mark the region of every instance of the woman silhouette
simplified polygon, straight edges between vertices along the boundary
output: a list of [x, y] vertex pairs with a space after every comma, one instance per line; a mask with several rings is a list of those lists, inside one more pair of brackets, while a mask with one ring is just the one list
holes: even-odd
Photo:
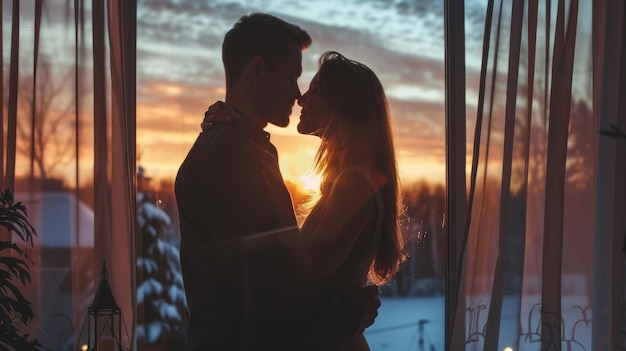
[[[315, 159], [315, 170], [321, 174], [320, 198], [300, 228], [311, 258], [314, 277], [329, 289], [338, 291], [374, 284], [379, 285], [388, 281], [398, 270], [405, 257], [399, 219], [401, 210], [396, 162], [387, 101], [382, 85], [373, 71], [361, 63], [351, 60], [336, 52], [326, 52], [319, 60], [319, 70], [312, 80], [308, 90], [298, 101], [302, 108], [298, 129], [299, 133], [315, 135], [321, 138], [321, 144]], [[324, 341], [321, 350], [369, 350], [362, 332], [354, 335], [340, 335]]]

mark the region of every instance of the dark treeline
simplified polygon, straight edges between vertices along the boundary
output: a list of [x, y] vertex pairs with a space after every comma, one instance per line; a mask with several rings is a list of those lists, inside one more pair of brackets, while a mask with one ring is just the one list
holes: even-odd
[[[406, 248], [409, 256], [402, 268], [393, 280], [381, 289], [381, 294], [388, 296], [429, 296], [443, 293], [444, 237], [443, 223], [445, 206], [445, 187], [441, 184], [434, 184], [426, 182], [414, 182], [403, 187], [403, 202], [405, 207], [402, 222], [402, 227], [407, 241]], [[156, 206], [166, 212], [172, 221], [162, 231], [162, 239], [176, 245], [178, 240], [178, 219], [172, 181], [166, 180], [156, 181], [148, 176], [143, 175], [138, 183], [138, 191], [148, 194]], [[300, 188], [298, 184], [286, 181], [298, 214], [303, 215], [307, 207], [310, 207], [311, 195]], [[40, 185], [42, 191], [69, 191], [60, 180], [49, 179]], [[93, 209], [93, 185], [89, 184], [82, 187], [79, 192], [82, 202]], [[27, 183], [27, 179], [20, 179], [19, 183]], [[25, 189], [27, 184], [21, 184]]]
[[407, 260], [391, 282], [381, 288], [381, 294], [385, 296], [429, 296], [443, 294], [444, 260], [444, 230], [443, 225], [445, 206], [445, 185], [422, 182], [417, 182], [403, 186], [403, 199], [405, 207], [405, 212], [403, 218], [403, 228], [406, 240]]
[[[429, 296], [443, 294], [443, 271], [444, 235], [443, 224], [445, 205], [445, 187], [441, 184], [434, 184], [421, 181], [405, 185], [402, 190], [402, 197], [405, 208], [402, 218], [402, 226], [406, 240], [407, 260], [392, 281], [381, 288], [381, 294], [385, 296]], [[286, 181], [287, 186], [292, 196], [297, 215], [302, 220], [312, 205], [310, 193], [303, 192], [298, 185], [292, 182]]]

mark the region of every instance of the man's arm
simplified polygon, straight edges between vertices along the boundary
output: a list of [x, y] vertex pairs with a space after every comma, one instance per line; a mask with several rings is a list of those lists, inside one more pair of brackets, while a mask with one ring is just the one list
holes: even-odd
[[[370, 224], [370, 220], [376, 218], [376, 205], [374, 189], [362, 171], [343, 171], [334, 182], [330, 192], [325, 195], [325, 205], [314, 226], [310, 226], [305, 222], [302, 229], [303, 235], [307, 240], [306, 244], [311, 256], [314, 276], [321, 282], [327, 281], [341, 266], [353, 250], [355, 244], [361, 236], [372, 234], [366, 230]], [[371, 240], [375, 240], [373, 236]]]
[[[314, 232], [305, 224], [302, 231], [307, 240], [307, 246], [311, 256], [313, 275], [322, 284], [330, 278], [343, 263], [352, 250], [357, 241], [369, 224], [367, 220], [359, 220], [359, 218], [376, 218], [375, 190], [367, 177], [359, 171], [345, 171], [338, 177], [329, 193], [325, 195], [327, 205], [322, 213]], [[378, 295], [378, 287], [373, 286], [367, 287], [356, 287], [349, 289], [331, 290], [329, 300], [334, 307], [330, 314], [330, 323], [335, 330], [342, 334], [350, 334], [361, 332], [374, 322], [380, 302]]]

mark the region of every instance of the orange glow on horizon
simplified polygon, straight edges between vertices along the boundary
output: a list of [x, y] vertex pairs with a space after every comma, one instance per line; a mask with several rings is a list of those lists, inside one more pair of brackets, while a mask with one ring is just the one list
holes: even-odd
[[[160, 82], [149, 82], [146, 86], [151, 98], [137, 104], [137, 147], [140, 154], [139, 162], [153, 179], [173, 179], [200, 131], [200, 125], [205, 109], [212, 101], [223, 99], [223, 87], [193, 88]], [[312, 176], [311, 171], [320, 141], [318, 137], [298, 134], [297, 128], [301, 107], [294, 103], [288, 127], [282, 128], [270, 125], [264, 129], [271, 134], [271, 140], [278, 150], [280, 168], [285, 180], [302, 186], [304, 191], [318, 191], [320, 179]], [[407, 143], [407, 136], [402, 131], [407, 128], [417, 128], [412, 122], [407, 122], [401, 119], [395, 120], [394, 131], [398, 131], [396, 138], [396, 153], [401, 183], [408, 184], [418, 181], [425, 181], [429, 183], [445, 183], [445, 173], [444, 142], [431, 138], [411, 138]], [[180, 97], [185, 97], [185, 107], [181, 108]]]
[[307, 172], [298, 178], [303, 185], [303, 190], [308, 191], [314, 192], [318, 192], [320, 188], [321, 182], [321, 176], [322, 175], [311, 172]]

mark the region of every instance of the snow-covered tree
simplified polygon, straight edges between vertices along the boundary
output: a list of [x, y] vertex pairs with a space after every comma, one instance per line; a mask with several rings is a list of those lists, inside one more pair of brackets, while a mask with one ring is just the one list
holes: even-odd
[[174, 343], [184, 340], [183, 335], [186, 322], [186, 298], [184, 290], [179, 258], [179, 250], [175, 244], [165, 240], [167, 231], [170, 227], [171, 221], [169, 215], [159, 207], [154, 191], [149, 189], [149, 178], [144, 177], [144, 170], [140, 167], [138, 171], [138, 183], [137, 204], [138, 228], [141, 235], [141, 240], [138, 244], [139, 254], [137, 260], [138, 277], [137, 300], [139, 315], [139, 321], [137, 329], [137, 337], [140, 342], [150, 344], [160, 342]]

